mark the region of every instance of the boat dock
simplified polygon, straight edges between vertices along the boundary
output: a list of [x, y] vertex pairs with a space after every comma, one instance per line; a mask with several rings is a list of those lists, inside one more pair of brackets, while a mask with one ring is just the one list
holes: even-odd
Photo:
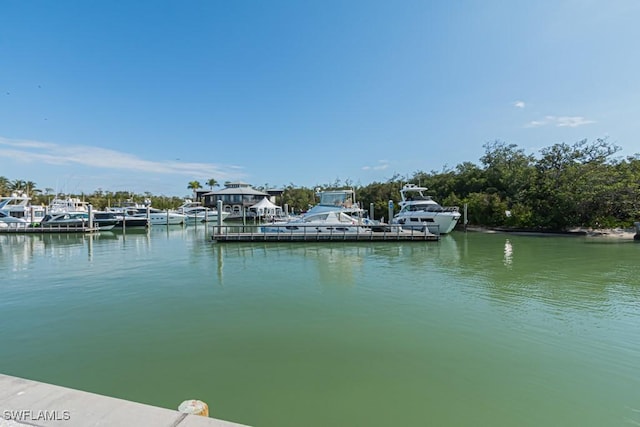
[[215, 242], [223, 243], [242, 242], [338, 242], [342, 241], [355, 242], [411, 242], [438, 241], [440, 236], [427, 231], [403, 231], [399, 228], [389, 231], [374, 231], [358, 233], [352, 233], [336, 231], [332, 232], [320, 232], [313, 230], [305, 230], [302, 232], [262, 232], [258, 229], [255, 231], [234, 232], [229, 230], [238, 227], [221, 227], [215, 226], [211, 239]]
[[0, 427], [84, 427], [99, 426], [122, 427], [136, 426], [195, 427], [241, 427], [243, 425], [204, 416], [187, 414], [177, 411], [63, 387], [6, 375], [0, 374]]
[[0, 233], [6, 234], [10, 233], [15, 234], [36, 234], [59, 233], [87, 233], [99, 231], [99, 229], [95, 227], [76, 227], [60, 225], [61, 226], [53, 226], [41, 227], [34, 224], [24, 223], [8, 223], [6, 227], [0, 226]]

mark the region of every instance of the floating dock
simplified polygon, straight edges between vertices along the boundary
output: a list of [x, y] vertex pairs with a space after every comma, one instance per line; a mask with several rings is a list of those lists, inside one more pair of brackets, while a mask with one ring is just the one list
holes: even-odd
[[365, 233], [319, 232], [314, 232], [308, 231], [303, 233], [297, 232], [288, 233], [286, 232], [261, 232], [257, 231], [243, 232], [227, 232], [224, 228], [218, 231], [218, 227], [214, 227], [214, 232], [211, 238], [213, 241], [221, 243], [242, 242], [338, 242], [342, 241], [355, 242], [410, 242], [439, 241], [439, 235], [431, 233], [427, 231], [374, 231]]
[[9, 234], [37, 234], [60, 233], [87, 233], [99, 231], [99, 229], [95, 227], [78, 227], [56, 226], [41, 227], [30, 224], [16, 223], [9, 223], [7, 227], [0, 226], [0, 233]]
[[0, 427], [90, 427], [95, 426], [124, 427], [136, 426], [143, 427], [241, 427], [242, 425], [204, 416], [190, 415], [177, 411], [105, 396], [73, 389], [0, 374]]

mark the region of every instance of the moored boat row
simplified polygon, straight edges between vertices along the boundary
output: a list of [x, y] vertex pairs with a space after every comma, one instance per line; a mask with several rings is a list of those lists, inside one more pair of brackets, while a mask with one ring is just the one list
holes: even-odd
[[[267, 233], [292, 233], [313, 230], [317, 233], [332, 233], [337, 232], [363, 234], [380, 231], [387, 232], [422, 231], [437, 235], [451, 232], [461, 217], [457, 207], [451, 208], [442, 207], [425, 194], [426, 188], [407, 183], [401, 191], [400, 211], [392, 217], [388, 225], [368, 218], [367, 213], [355, 199], [355, 192], [350, 189], [325, 191], [318, 191], [319, 203], [302, 215], [291, 216], [265, 198], [251, 207], [260, 225], [260, 231]], [[154, 209], [148, 203], [138, 204], [130, 200], [119, 206], [109, 207], [104, 211], [93, 211], [88, 203], [72, 198], [54, 198], [48, 208], [30, 205], [28, 196], [22, 194], [0, 199], [0, 224], [18, 223], [35, 225], [43, 228], [59, 226], [105, 230], [116, 228], [143, 228], [152, 225], [175, 225], [202, 222], [216, 222], [231, 219], [230, 213], [225, 211], [220, 212], [187, 199], [176, 211]]]

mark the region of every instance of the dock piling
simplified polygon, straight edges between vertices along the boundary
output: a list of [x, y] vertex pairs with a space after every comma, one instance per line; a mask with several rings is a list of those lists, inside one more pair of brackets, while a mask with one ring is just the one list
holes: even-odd
[[205, 402], [198, 400], [193, 399], [184, 401], [179, 405], [178, 410], [179, 412], [187, 414], [196, 415], [207, 417], [209, 416], [209, 411], [208, 406]]

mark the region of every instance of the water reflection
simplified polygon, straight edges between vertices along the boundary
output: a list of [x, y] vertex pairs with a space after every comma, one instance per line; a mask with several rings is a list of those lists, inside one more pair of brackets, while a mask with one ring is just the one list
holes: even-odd
[[14, 271], [25, 270], [38, 258], [61, 259], [76, 259], [84, 255], [90, 261], [94, 260], [96, 245], [100, 245], [101, 253], [117, 246], [139, 250], [143, 248], [149, 248], [151, 241], [149, 230], [130, 229], [125, 231], [102, 231], [94, 233], [53, 233], [31, 234], [0, 234], [0, 266]]
[[89, 247], [91, 236], [80, 233], [46, 233], [44, 234], [0, 234], [0, 266], [4, 265], [12, 271], [26, 270], [33, 262], [34, 258], [41, 257], [57, 258], [69, 256], [77, 256], [83, 254], [91, 254]]
[[231, 264], [233, 269], [242, 268], [251, 268], [255, 257], [273, 264], [282, 259], [294, 264], [303, 263], [307, 264], [312, 263], [317, 276], [313, 280], [323, 286], [343, 286], [351, 287], [356, 285], [365, 272], [381, 268], [399, 268], [412, 274], [423, 275], [425, 269], [437, 263], [446, 268], [452, 268], [461, 260], [456, 239], [446, 236], [439, 242], [393, 242], [375, 243], [353, 242], [340, 243], [336, 242], [328, 243], [220, 243], [212, 244], [213, 255], [216, 260], [218, 281], [222, 284], [225, 276], [224, 269]]
[[513, 252], [513, 248], [511, 243], [509, 239], [506, 239], [504, 249], [504, 260], [503, 262], [505, 266], [510, 267], [512, 263]]
[[[587, 244], [585, 239], [578, 237], [523, 236], [475, 233], [453, 235], [464, 247], [461, 261], [453, 274], [462, 278], [466, 290], [476, 295], [511, 304], [516, 303], [521, 309], [525, 305], [533, 308], [539, 303], [556, 305], [564, 309], [617, 310], [612, 306], [611, 299], [619, 300], [620, 291], [633, 298], [640, 298], [640, 265], [637, 261], [640, 250], [640, 245], [618, 244], [597, 245]], [[514, 254], [517, 246], [517, 258]]]

